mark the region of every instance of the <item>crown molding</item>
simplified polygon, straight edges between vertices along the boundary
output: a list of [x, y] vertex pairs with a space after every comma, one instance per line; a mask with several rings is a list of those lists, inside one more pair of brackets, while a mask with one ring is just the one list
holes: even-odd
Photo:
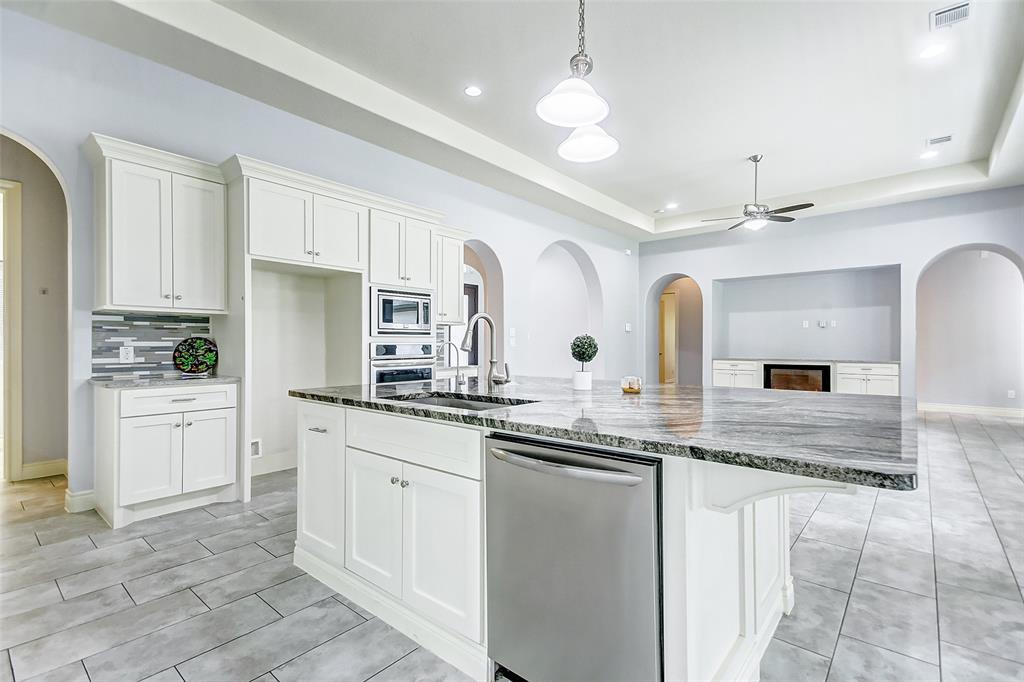
[[95, 165], [108, 158], [121, 160], [161, 169], [217, 183], [224, 184], [225, 180], [220, 168], [214, 164], [100, 134], [94, 132], [88, 137], [83, 145], [85, 152]]

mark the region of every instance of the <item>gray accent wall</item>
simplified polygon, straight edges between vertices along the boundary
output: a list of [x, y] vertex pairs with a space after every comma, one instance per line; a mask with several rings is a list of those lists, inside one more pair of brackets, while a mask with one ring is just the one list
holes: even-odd
[[[918, 289], [918, 399], [926, 403], [1024, 408], [1024, 278], [1016, 265], [1004, 256], [984, 250], [966, 249], [945, 255], [930, 266], [922, 275]], [[1016, 391], [1016, 398], [1009, 398], [1008, 391]]]
[[719, 358], [756, 358], [830, 360], [897, 361], [900, 356], [900, 267], [889, 267], [782, 275], [721, 281], [714, 288], [714, 314], [719, 327], [714, 339], [714, 357]]

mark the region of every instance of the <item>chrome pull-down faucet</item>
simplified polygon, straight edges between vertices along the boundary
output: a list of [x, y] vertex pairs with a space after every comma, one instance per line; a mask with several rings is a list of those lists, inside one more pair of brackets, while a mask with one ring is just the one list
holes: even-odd
[[490, 336], [489, 368], [486, 376], [488, 387], [492, 388], [497, 385], [506, 384], [512, 380], [508, 363], [504, 364], [505, 374], [497, 372], [497, 341], [493, 319], [490, 315], [484, 312], [478, 312], [470, 318], [467, 324], [467, 329], [461, 345], [462, 350], [468, 352], [472, 349], [473, 332], [481, 319], [489, 326]]
[[460, 348], [454, 342], [448, 341], [442, 344], [442, 348], [450, 345], [455, 349], [456, 369], [455, 380], [456, 387], [461, 387], [466, 385], [466, 379], [461, 372], [460, 368], [461, 362], [460, 364], [459, 352]]

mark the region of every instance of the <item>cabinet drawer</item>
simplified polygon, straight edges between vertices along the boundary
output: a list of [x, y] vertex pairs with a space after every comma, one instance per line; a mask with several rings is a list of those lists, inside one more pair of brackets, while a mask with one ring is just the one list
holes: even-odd
[[873, 363], [839, 363], [836, 370], [837, 374], [860, 375], [875, 375], [898, 376], [899, 372], [899, 366], [895, 364]]
[[726, 360], [715, 360], [713, 363], [713, 370], [733, 370], [756, 371], [758, 363], [755, 361], [738, 361]]
[[481, 475], [481, 437], [477, 430], [402, 417], [391, 414], [357, 410], [348, 410], [346, 416], [346, 445], [352, 447], [440, 470], [479, 480]]
[[231, 384], [188, 387], [165, 387], [125, 390], [121, 394], [120, 416], [127, 417], [227, 408], [236, 407], [236, 384]]

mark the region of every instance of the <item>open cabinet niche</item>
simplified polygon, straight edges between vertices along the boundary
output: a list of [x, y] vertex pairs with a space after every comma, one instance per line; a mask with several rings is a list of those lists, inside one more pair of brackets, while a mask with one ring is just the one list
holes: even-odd
[[364, 345], [364, 283], [362, 274], [283, 265], [253, 259], [252, 264], [251, 299], [251, 342], [252, 360], [249, 391], [251, 403], [251, 440], [259, 443], [259, 455], [251, 460], [253, 476], [296, 466], [296, 404], [286, 393], [294, 388], [364, 383], [366, 349]]

